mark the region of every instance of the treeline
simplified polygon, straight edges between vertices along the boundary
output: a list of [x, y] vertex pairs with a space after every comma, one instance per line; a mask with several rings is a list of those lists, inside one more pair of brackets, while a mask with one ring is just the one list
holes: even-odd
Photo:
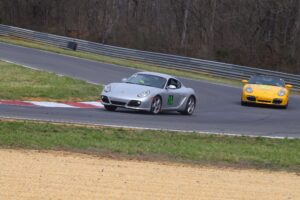
[[300, 0], [0, 0], [0, 22], [11, 25], [47, 32], [90, 40], [113, 45], [152, 51], [176, 54], [237, 64], [259, 67], [300, 74]]

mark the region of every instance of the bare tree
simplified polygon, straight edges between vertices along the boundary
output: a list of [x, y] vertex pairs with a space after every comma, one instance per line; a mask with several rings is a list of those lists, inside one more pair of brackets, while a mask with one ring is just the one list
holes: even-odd
[[185, 44], [186, 37], [187, 31], [187, 26], [189, 14], [190, 12], [191, 0], [187, 0], [186, 2], [185, 0], [184, 7], [184, 12], [183, 23], [183, 27], [181, 36], [181, 40], [180, 44], [181, 48], [183, 48]]
[[0, 0], [0, 22], [41, 31], [81, 38], [104, 43], [132, 48], [190, 56], [270, 69], [300, 74], [300, 26], [300, 0], [294, 0], [163, 0], [80, 0]]

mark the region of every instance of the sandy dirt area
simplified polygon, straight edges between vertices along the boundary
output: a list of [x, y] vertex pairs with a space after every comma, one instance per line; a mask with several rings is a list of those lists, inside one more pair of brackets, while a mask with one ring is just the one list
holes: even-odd
[[21, 199], [65, 199], [69, 200], [82, 199], [170, 199], [204, 199], [241, 200], [245, 199], [262, 200], [267, 199], [274, 200], [278, 199], [283, 200], [300, 200], [300, 176], [294, 173], [247, 170], [207, 167], [198, 167], [167, 163], [162, 163], [138, 161], [118, 160], [73, 153], [57, 152], [46, 152], [15, 150], [0, 150], [0, 200]]

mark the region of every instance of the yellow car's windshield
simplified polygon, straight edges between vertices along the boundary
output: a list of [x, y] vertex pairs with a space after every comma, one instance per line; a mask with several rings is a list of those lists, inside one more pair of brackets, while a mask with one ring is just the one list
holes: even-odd
[[254, 76], [252, 77], [251, 77], [248, 83], [250, 84], [254, 84], [269, 85], [283, 87], [285, 86], [285, 84], [283, 80], [279, 78], [274, 77], [262, 76]]

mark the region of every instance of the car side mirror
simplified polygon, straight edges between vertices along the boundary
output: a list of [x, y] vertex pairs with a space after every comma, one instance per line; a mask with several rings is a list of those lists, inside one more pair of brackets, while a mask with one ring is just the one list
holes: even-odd
[[174, 89], [178, 88], [174, 85], [170, 85], [166, 87], [168, 88], [166, 89]]
[[246, 80], [242, 80], [242, 84], [243, 82], [245, 84], [249, 82]]
[[122, 81], [123, 82], [127, 82], [128, 79], [127, 78], [123, 78]]
[[285, 88], [289, 89], [293, 87], [292, 85], [288, 84], [287, 85], [286, 83]]

